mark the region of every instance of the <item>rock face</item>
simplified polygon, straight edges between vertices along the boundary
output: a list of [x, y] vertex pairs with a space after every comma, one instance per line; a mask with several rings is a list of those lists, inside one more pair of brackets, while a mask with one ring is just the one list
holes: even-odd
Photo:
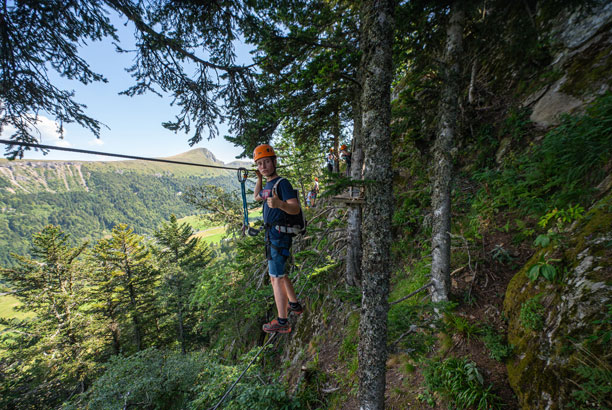
[[[586, 383], [580, 369], [609, 367], [612, 350], [605, 337], [611, 333], [612, 311], [612, 192], [597, 203], [573, 231], [565, 234], [567, 245], [554, 248], [552, 246], [537, 253], [509, 283], [504, 303], [504, 311], [509, 321], [508, 332], [508, 341], [515, 346], [515, 358], [507, 363], [509, 379], [523, 409], [578, 409], [576, 394], [582, 390], [578, 385]], [[553, 253], [563, 260], [555, 266], [562, 277], [553, 283], [542, 278], [532, 281], [527, 277], [528, 270], [542, 258], [550, 257]], [[529, 303], [540, 308], [532, 311], [533, 315], [540, 315], [540, 330], [532, 330], [527, 325], [528, 311], [527, 307]], [[596, 405], [583, 408], [602, 408]]]
[[557, 51], [549, 68], [553, 72], [558, 73], [560, 77], [557, 81], [534, 92], [524, 100], [523, 105], [532, 107], [531, 121], [542, 127], [546, 127], [557, 124], [561, 114], [574, 112], [592, 100], [597, 95], [612, 89], [612, 2], [599, 0], [589, 6], [584, 5], [574, 10], [562, 13], [557, 19], [550, 32], [551, 47]]

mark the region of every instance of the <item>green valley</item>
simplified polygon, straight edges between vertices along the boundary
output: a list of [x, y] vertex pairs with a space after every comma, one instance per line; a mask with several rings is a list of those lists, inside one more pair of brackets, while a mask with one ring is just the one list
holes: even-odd
[[[167, 220], [172, 213], [179, 217], [196, 214], [194, 206], [182, 200], [181, 196], [188, 188], [205, 184], [216, 185], [227, 191], [240, 190], [234, 171], [221, 169], [141, 161], [111, 161], [105, 162], [0, 160], [0, 264], [8, 266], [12, 265], [11, 253], [28, 254], [31, 235], [49, 224], [61, 226], [73, 239], [95, 240], [109, 234], [116, 224], [125, 223], [133, 227], [138, 234], [150, 235], [160, 221]], [[169, 159], [178, 161], [217, 166], [225, 166], [206, 149], [195, 149]], [[237, 162], [231, 166], [243, 166], [247, 164]]]

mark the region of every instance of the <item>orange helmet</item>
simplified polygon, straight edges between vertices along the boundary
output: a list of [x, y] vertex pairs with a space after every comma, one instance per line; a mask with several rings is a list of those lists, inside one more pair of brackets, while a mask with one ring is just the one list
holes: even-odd
[[253, 156], [255, 163], [258, 159], [266, 157], [276, 157], [273, 147], [268, 144], [261, 144], [255, 148], [253, 155]]
[[314, 180], [317, 181], [318, 181], [318, 177], [315, 177]]
[[347, 149], [347, 145], [343, 144], [342, 144], [340, 148], [341, 150], [345, 150]]

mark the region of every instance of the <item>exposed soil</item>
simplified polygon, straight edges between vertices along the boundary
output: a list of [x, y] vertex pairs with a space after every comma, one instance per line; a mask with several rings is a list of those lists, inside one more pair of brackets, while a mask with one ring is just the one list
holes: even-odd
[[[502, 335], [506, 335], [506, 324], [502, 316], [504, 294], [510, 280], [524, 264], [532, 254], [532, 249], [525, 245], [512, 246], [512, 233], [497, 232], [485, 238], [481, 247], [472, 258], [479, 261], [478, 265], [457, 270], [452, 277], [452, 300], [459, 304], [454, 313], [467, 319], [473, 324], [480, 326], [486, 324], [493, 327]], [[414, 366], [412, 371], [405, 370], [413, 363], [403, 354], [392, 355], [388, 358], [386, 382], [386, 409], [417, 409], [428, 410], [447, 409], [448, 405], [440, 397], [436, 397], [436, 406], [432, 407], [418, 397], [425, 391], [423, 379], [418, 366]], [[319, 369], [327, 375], [325, 385], [319, 389], [324, 396], [339, 391], [344, 396], [343, 403], [333, 407], [350, 410], [359, 408], [357, 393], [358, 389], [358, 379], [356, 375], [349, 378], [347, 364], [338, 359], [343, 332], [338, 329], [344, 324], [337, 323], [327, 331], [326, 342], [319, 346], [318, 355]], [[486, 385], [492, 384], [494, 393], [499, 396], [507, 409], [519, 409], [518, 402], [509, 384], [505, 365], [489, 357], [489, 351], [478, 337], [465, 338], [461, 335], [454, 334], [452, 340], [452, 347], [445, 353], [445, 357], [455, 356], [467, 358], [475, 362], [484, 377]], [[504, 248], [511, 258], [504, 261], [491, 257], [496, 246]]]

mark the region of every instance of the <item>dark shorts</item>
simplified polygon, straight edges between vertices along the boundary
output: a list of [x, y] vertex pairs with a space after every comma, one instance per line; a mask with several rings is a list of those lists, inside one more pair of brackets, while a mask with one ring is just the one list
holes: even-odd
[[290, 255], [291, 240], [281, 236], [281, 238], [269, 238], [270, 245], [265, 245], [268, 246], [267, 252], [269, 275], [275, 277], [280, 278], [285, 276], [285, 268], [286, 262]]
[[268, 262], [269, 275], [273, 277], [280, 278], [285, 276], [285, 265], [289, 255], [289, 249], [271, 247], [270, 254], [270, 258]]

